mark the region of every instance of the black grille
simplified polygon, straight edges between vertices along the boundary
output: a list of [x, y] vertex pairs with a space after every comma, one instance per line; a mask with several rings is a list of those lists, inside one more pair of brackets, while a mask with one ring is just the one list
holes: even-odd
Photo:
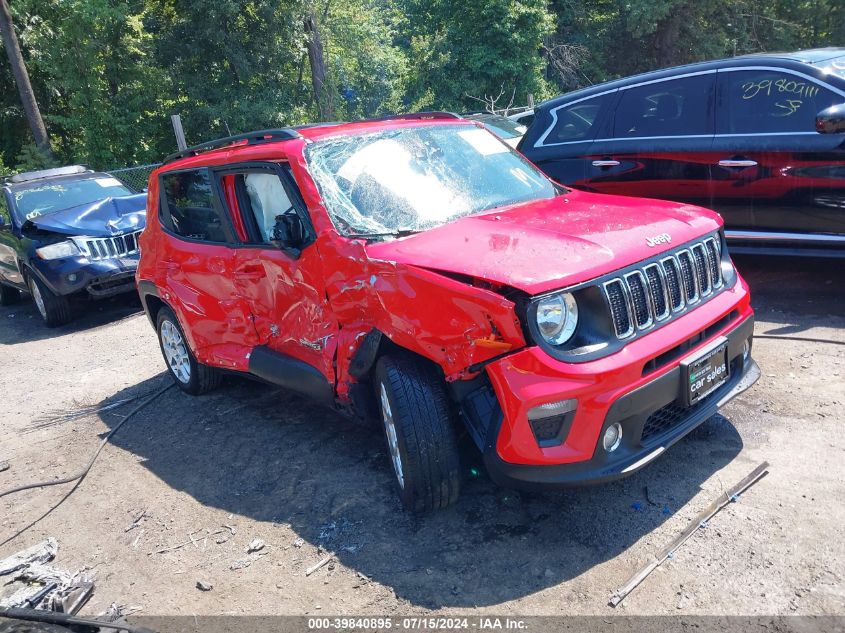
[[641, 274], [637, 272], [626, 277], [628, 285], [632, 298], [637, 326], [641, 328], [647, 326], [651, 321], [651, 317], [645, 285]]
[[631, 332], [632, 328], [623, 286], [621, 281], [617, 279], [610, 282], [605, 286], [606, 293], [609, 303], [614, 326], [617, 336], [624, 336]]
[[645, 268], [645, 272], [649, 289], [655, 312], [656, 318], [664, 318], [668, 312], [668, 307], [664, 290], [664, 280], [660, 273], [658, 265], [653, 265]]
[[688, 408], [680, 406], [674, 402], [659, 409], [649, 416], [644, 425], [641, 439], [641, 443], [645, 443], [651, 438], [659, 435], [671, 429], [691, 412]]
[[668, 259], [663, 262], [663, 266], [666, 276], [670, 299], [673, 310], [677, 310], [681, 308], [683, 304], [683, 299], [677, 266], [674, 259]]
[[684, 251], [679, 253], [677, 257], [679, 263], [681, 275], [685, 289], [685, 301], [692, 302], [696, 300], [698, 295], [696, 289], [693, 267], [689, 252]]
[[721, 285], [721, 279], [720, 254], [715, 240], [710, 239], [705, 242], [705, 247], [707, 250], [712, 281], [715, 288]]
[[696, 275], [699, 281], [699, 285], [702, 295], [706, 295], [710, 293], [711, 287], [708, 269], [708, 265], [706, 253], [702, 244], [696, 244], [692, 250], [696, 271]]
[[659, 262], [653, 261], [603, 283], [604, 293], [608, 303], [617, 338], [627, 338], [637, 330], [645, 330], [653, 326], [655, 322], [667, 319], [674, 313], [683, 313], [684, 309], [694, 305], [703, 297], [712, 296], [714, 289], [723, 287], [719, 246], [714, 237], [709, 237], [664, 256]]

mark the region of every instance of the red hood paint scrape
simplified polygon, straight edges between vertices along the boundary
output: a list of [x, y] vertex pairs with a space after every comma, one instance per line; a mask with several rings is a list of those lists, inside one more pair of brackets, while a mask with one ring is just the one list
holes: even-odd
[[[507, 208], [464, 218], [406, 238], [367, 245], [367, 253], [373, 258], [470, 276], [507, 285], [535, 294], [577, 284], [625, 267], [718, 229], [721, 224], [718, 214], [697, 207], [656, 200], [604, 195], [572, 191], [555, 199]], [[648, 248], [647, 239], [665, 233], [671, 235], [671, 243]]]

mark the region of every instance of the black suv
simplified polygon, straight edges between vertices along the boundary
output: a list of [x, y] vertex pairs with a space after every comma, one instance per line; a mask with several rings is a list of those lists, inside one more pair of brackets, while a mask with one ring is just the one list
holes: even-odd
[[667, 199], [705, 206], [722, 213], [732, 253], [765, 252], [845, 256], [845, 48], [828, 48], [784, 54], [751, 55], [672, 68], [609, 82], [555, 98], [537, 107], [534, 121], [518, 148], [557, 182], [596, 192]]
[[111, 175], [92, 171], [80, 166], [74, 166], [15, 175], [3, 181], [0, 193], [0, 306], [18, 301], [22, 291], [31, 294], [46, 325], [52, 327], [64, 324], [72, 318], [70, 298], [75, 295], [102, 298], [135, 290], [134, 276], [138, 259], [138, 238], [146, 223], [146, 194], [133, 191]]

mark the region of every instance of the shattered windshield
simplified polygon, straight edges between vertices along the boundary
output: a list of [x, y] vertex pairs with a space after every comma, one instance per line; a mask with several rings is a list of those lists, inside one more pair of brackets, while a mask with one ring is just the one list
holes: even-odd
[[340, 232], [347, 236], [377, 235], [426, 230], [458, 218], [504, 206], [553, 197], [559, 192], [555, 186], [523, 158], [485, 129], [467, 125], [436, 125], [393, 129], [369, 134], [331, 138], [314, 143], [306, 148], [306, 159], [334, 223]]
[[87, 179], [54, 182], [19, 190], [14, 192], [15, 205], [19, 217], [26, 220], [31, 220], [36, 217], [82, 205], [89, 204], [111, 197], [120, 197], [132, 195], [134, 193], [113, 176]]

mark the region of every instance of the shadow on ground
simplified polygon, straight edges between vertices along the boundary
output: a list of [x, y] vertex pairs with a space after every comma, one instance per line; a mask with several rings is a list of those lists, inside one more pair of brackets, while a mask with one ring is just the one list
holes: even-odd
[[18, 303], [10, 306], [0, 307], [0, 345], [13, 345], [19, 343], [49, 339], [98, 328], [138, 314], [143, 310], [140, 301], [136, 293], [129, 293], [111, 298], [97, 301], [84, 299], [75, 301], [73, 306], [75, 319], [68, 324], [54, 329], [45, 326], [33, 302], [26, 296]]
[[[662, 524], [699, 492], [701, 483], [732, 460], [742, 450], [742, 441], [732, 424], [718, 415], [638, 475], [617, 483], [550, 494], [524, 494], [495, 487], [482, 472], [471, 476], [472, 463], [466, 463], [467, 480], [457, 506], [419, 519], [404, 513], [393, 490], [393, 478], [380, 430], [349, 421], [286, 392], [244, 380], [230, 379], [220, 391], [196, 399], [172, 389], [114, 436], [112, 443], [142, 458], [144, 466], [171, 487], [191, 495], [202, 504], [261, 521], [289, 523], [304, 540], [335, 552], [344, 565], [394, 589], [397, 597], [424, 607], [490, 605], [521, 597], [572, 578], [613, 557]], [[160, 376], [118, 393], [102, 404], [157, 389], [170, 379]], [[110, 427], [122, 418], [110, 412], [101, 415]]]

